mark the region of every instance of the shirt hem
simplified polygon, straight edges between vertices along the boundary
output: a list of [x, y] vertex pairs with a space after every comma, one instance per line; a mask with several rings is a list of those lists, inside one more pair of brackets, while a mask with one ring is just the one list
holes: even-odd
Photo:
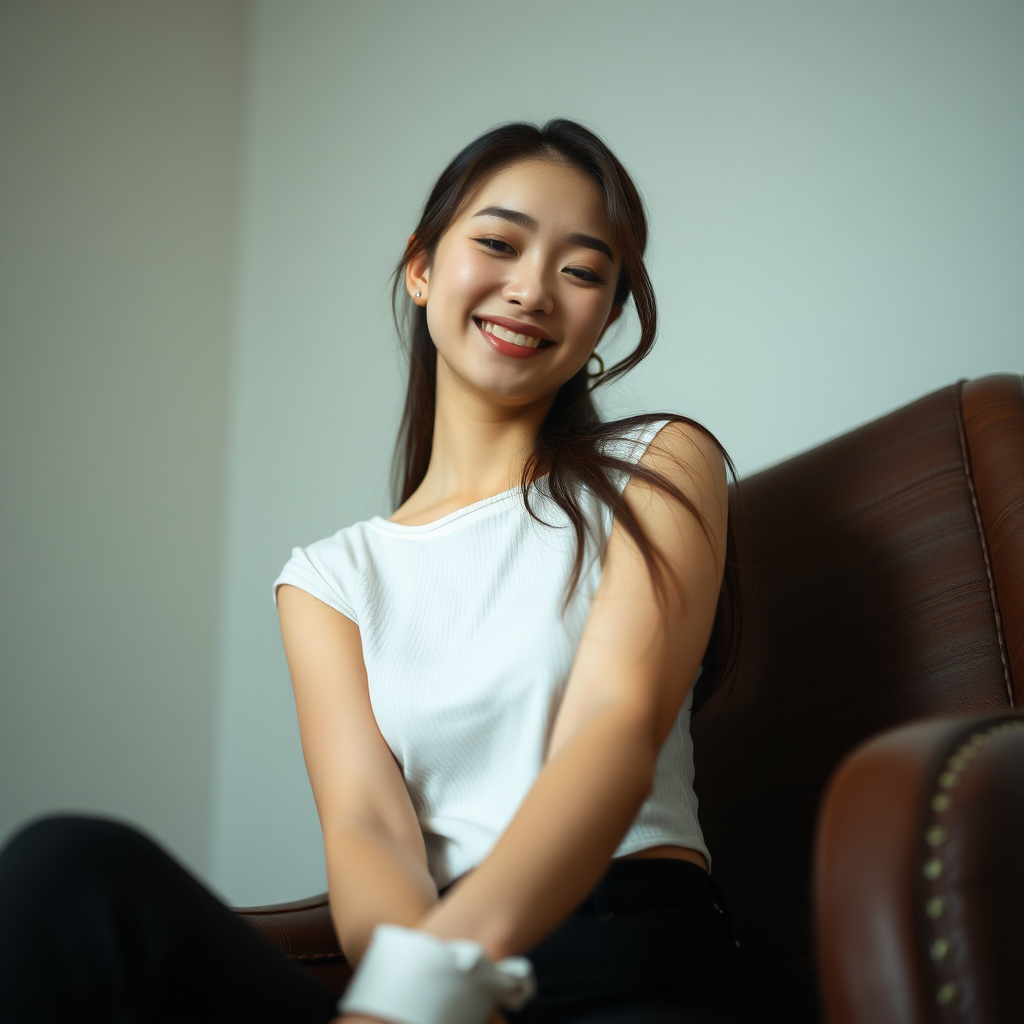
[[710, 870], [711, 856], [702, 836], [690, 834], [658, 833], [651, 833], [620, 844], [613, 855], [613, 860], [622, 857], [661, 845], [672, 845], [684, 847], [695, 851], [703, 855]]

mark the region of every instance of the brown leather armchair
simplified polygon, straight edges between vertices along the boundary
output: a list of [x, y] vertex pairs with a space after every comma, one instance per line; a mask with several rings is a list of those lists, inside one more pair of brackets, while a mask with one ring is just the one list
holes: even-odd
[[[702, 825], [741, 938], [782, 1021], [840, 1024], [1024, 1021], [1024, 779], [1024, 588], [1024, 391], [1021, 376], [998, 375], [947, 387], [820, 447], [742, 481], [740, 554], [746, 577], [744, 632], [736, 675], [692, 722]], [[325, 895], [293, 904], [238, 910], [277, 945], [340, 991], [350, 974], [331, 928]]]

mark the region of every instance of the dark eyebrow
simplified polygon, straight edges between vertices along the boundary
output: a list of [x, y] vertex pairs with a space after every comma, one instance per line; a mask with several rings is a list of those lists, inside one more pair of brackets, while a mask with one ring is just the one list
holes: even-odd
[[[537, 230], [538, 224], [536, 220], [523, 212], [496, 206], [490, 206], [477, 211], [474, 217], [489, 216], [501, 218], [527, 230]], [[604, 254], [614, 264], [614, 257], [610, 246], [601, 239], [582, 233], [572, 233], [565, 239], [571, 244], [588, 248]]]
[[573, 244], [592, 249], [602, 253], [614, 264], [614, 258], [610, 246], [602, 240], [595, 237], [580, 233], [575, 233], [568, 236], [567, 241]]
[[491, 216], [501, 218], [527, 230], [536, 230], [538, 224], [536, 220], [525, 213], [502, 207], [490, 206], [479, 210], [474, 217]]

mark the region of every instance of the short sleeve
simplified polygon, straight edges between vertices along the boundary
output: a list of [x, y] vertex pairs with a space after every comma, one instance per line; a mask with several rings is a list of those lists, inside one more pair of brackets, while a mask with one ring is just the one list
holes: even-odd
[[336, 538], [330, 538], [305, 548], [295, 547], [290, 558], [273, 584], [273, 597], [276, 604], [278, 587], [284, 584], [292, 585], [310, 594], [358, 624], [359, 620], [355, 605], [352, 583], [351, 560], [345, 557], [346, 553], [336, 542]]

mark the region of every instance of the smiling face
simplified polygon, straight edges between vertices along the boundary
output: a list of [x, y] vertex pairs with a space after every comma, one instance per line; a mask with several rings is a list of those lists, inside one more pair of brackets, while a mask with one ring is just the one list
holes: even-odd
[[621, 311], [612, 304], [622, 262], [614, 249], [601, 189], [589, 176], [564, 163], [526, 158], [498, 170], [473, 194], [439, 240], [428, 266], [425, 255], [409, 264], [406, 285], [415, 302], [426, 306], [428, 328], [438, 351], [439, 388], [446, 377], [507, 406], [552, 401], [558, 389], [584, 366], [604, 331]]

